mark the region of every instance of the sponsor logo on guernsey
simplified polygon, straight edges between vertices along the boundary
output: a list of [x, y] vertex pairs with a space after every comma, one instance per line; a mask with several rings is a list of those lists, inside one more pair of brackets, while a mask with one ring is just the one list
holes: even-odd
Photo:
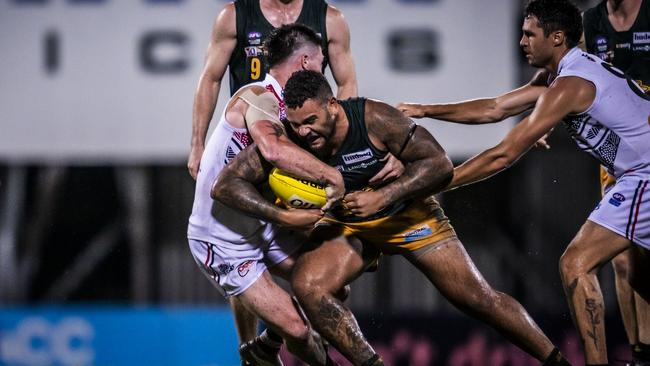
[[649, 43], [650, 43], [650, 32], [634, 32], [633, 35], [633, 43], [637, 44], [640, 43], [644, 44]]
[[364, 150], [348, 154], [342, 156], [343, 161], [347, 165], [367, 160], [372, 158], [374, 156], [369, 148]]
[[609, 203], [617, 207], [619, 207], [622, 202], [625, 201], [625, 196], [617, 192], [612, 195], [612, 198], [610, 198]]
[[244, 50], [247, 57], [253, 57], [258, 56], [263, 54], [262, 49], [258, 46], [248, 46], [250, 47], [245, 47]]
[[421, 227], [405, 233], [404, 236], [404, 240], [405, 242], [409, 242], [417, 240], [424, 237], [432, 235], [432, 231], [431, 228], [427, 225]]
[[596, 47], [598, 51], [603, 52], [607, 50], [607, 38], [601, 36], [596, 39]]
[[615, 47], [617, 49], [629, 49], [631, 48], [631, 44], [629, 42], [627, 43], [616, 44]]
[[251, 45], [260, 45], [262, 36], [260, 32], [257, 32], [256, 31], [248, 33], [248, 43]]
[[254, 263], [254, 261], [252, 260], [247, 260], [239, 265], [237, 268], [238, 273], [240, 277], [245, 277], [249, 272], [251, 267]]
[[224, 264], [219, 264], [217, 267], [217, 272], [221, 275], [226, 275], [232, 271], [233, 269], [234, 271], [234, 265], [227, 263], [222, 263]]

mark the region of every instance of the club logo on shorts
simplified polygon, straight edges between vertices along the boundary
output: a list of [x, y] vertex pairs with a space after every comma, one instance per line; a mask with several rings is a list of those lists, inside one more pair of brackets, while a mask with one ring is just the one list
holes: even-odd
[[234, 271], [234, 265], [227, 263], [222, 263], [224, 264], [220, 264], [217, 266], [217, 270], [218, 274], [222, 275], [226, 275], [232, 271], [233, 269]]
[[409, 242], [417, 240], [424, 237], [432, 235], [432, 231], [430, 227], [427, 225], [424, 226], [405, 233], [404, 236], [404, 240], [405, 242]]
[[239, 265], [237, 268], [238, 273], [240, 277], [245, 277], [249, 272], [251, 267], [254, 263], [254, 261], [252, 260], [247, 260]]
[[625, 196], [617, 192], [618, 193], [614, 193], [612, 197], [609, 201], [609, 203], [617, 207], [619, 207], [622, 202], [625, 201]]

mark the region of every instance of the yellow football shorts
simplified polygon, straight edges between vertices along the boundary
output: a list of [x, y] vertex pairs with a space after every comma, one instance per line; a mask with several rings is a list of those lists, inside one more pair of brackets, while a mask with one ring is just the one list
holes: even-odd
[[339, 235], [348, 236], [354, 236], [362, 240], [363, 244], [370, 244], [383, 253], [390, 254], [404, 254], [417, 251], [423, 248], [456, 236], [455, 232], [439, 203], [432, 196], [422, 200], [415, 200], [399, 213], [372, 220], [360, 222], [347, 222], [339, 221], [332, 217], [326, 216], [317, 225], [327, 225], [333, 230], [339, 230]]

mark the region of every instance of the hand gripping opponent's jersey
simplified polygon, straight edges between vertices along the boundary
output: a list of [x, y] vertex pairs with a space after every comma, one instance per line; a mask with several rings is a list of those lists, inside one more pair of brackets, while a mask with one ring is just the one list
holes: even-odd
[[575, 76], [593, 83], [596, 89], [596, 94], [592, 105], [584, 112], [578, 115], [569, 115], [563, 120], [570, 134], [581, 149], [595, 157], [613, 175], [618, 178], [624, 174], [633, 171], [650, 175], [650, 99], [634, 81], [624, 77], [623, 73], [595, 56], [584, 52], [577, 48], [572, 48], [562, 59], [559, 64], [557, 78]]
[[[195, 191], [194, 203], [188, 226], [188, 238], [241, 249], [251, 247], [256, 247], [265, 240], [269, 240], [272, 230], [271, 225], [257, 219], [247, 216], [212, 199], [210, 193], [213, 183], [225, 166], [240, 152], [253, 141], [246, 128], [235, 128], [225, 119], [225, 109], [207, 144], [201, 160]], [[264, 81], [251, 84], [265, 87], [279, 98], [282, 89], [277, 81], [271, 75], [267, 75]], [[281, 107], [277, 113], [282, 113]]]
[[[262, 44], [265, 38], [275, 29], [264, 16], [260, 7], [260, 0], [235, 0], [237, 43], [229, 61], [230, 79], [230, 91], [232, 95], [243, 86], [253, 82], [264, 80], [267, 71], [267, 65], [262, 50]], [[296, 22], [307, 26], [314, 30], [322, 39], [322, 47], [325, 58], [323, 65], [323, 71], [327, 64], [328, 57], [327, 50], [328, 39], [326, 29], [326, 23], [327, 3], [323, 0], [304, 0], [301, 12]]]
[[[384, 159], [389, 151], [377, 149], [369, 138], [365, 120], [365, 112], [366, 98], [352, 98], [339, 102], [346, 114], [349, 124], [348, 131], [344, 141], [334, 155], [327, 160], [328, 165], [336, 167], [341, 173], [345, 183], [346, 193], [369, 189], [368, 181], [384, 167], [385, 163]], [[371, 217], [361, 218], [349, 214], [343, 204], [333, 210], [333, 216], [340, 220], [347, 222], [353, 222], [366, 221], [393, 214], [405, 208], [404, 202], [398, 202], [383, 209]]]

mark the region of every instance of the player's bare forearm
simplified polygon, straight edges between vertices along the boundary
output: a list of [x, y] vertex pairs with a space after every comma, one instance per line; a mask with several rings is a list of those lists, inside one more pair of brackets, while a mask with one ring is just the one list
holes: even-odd
[[402, 103], [397, 107], [409, 117], [420, 118], [425, 117], [462, 124], [482, 124], [499, 122], [507, 118], [518, 114], [533, 107], [536, 101], [547, 88], [542, 81], [545, 74], [538, 73], [528, 84], [493, 98], [483, 98], [444, 104], [428, 104]]
[[407, 164], [403, 175], [395, 181], [381, 188], [378, 192], [381, 192], [386, 202], [386, 206], [392, 203], [411, 198], [419, 197], [438, 192], [444, 188], [452, 180], [453, 174], [453, 166], [450, 160], [445, 156], [441, 156], [433, 159], [424, 159], [412, 162]]
[[275, 123], [268, 121], [259, 121], [251, 131], [253, 139], [257, 144], [264, 159], [276, 167], [288, 173], [297, 177], [315, 182], [325, 186], [339, 186], [343, 187], [343, 179], [339, 171], [334, 168], [317, 159], [317, 158], [291, 141], [287, 135], [283, 127]]
[[239, 210], [248, 215], [275, 223], [281, 223], [281, 218], [284, 210], [278, 207], [263, 197], [256, 187], [266, 180], [269, 169], [269, 165], [263, 163], [256, 145], [252, 144], [240, 153], [224, 168], [212, 187], [211, 193], [211, 197], [229, 207]]
[[508, 155], [500, 145], [499, 146], [489, 149], [467, 161], [454, 169], [453, 178], [445, 190], [450, 190], [462, 186], [477, 182], [488, 178], [506, 169], [514, 163], [518, 157], [513, 157]]
[[463, 124], [476, 124], [493, 123], [501, 120], [506, 117], [497, 113], [496, 106], [494, 99], [477, 99], [456, 103], [440, 104], [401, 103], [396, 107], [410, 117], [417, 118], [431, 118], [439, 120]]
[[204, 147], [206, 136], [212, 116], [214, 112], [217, 103], [218, 95], [220, 88], [220, 81], [210, 81], [203, 78], [202, 79], [199, 84], [194, 100], [192, 128], [191, 147]]

